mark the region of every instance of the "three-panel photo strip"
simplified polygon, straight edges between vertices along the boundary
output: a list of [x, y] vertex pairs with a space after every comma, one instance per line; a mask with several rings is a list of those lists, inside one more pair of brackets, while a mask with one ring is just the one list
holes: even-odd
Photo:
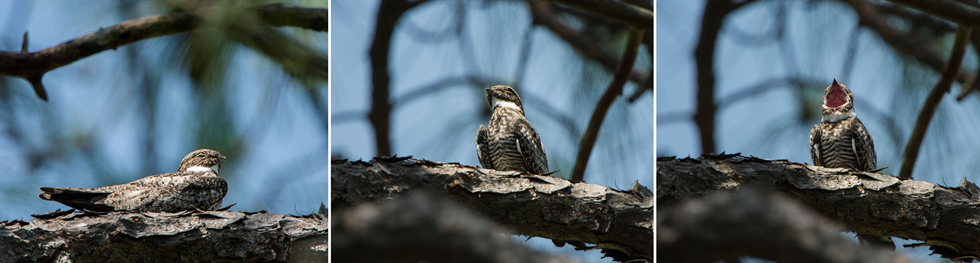
[[335, 0], [260, 1], [136, 0], [44, 1], [2, 0], [0, 4], [0, 262], [843, 262], [980, 262], [980, 13], [980, 3], [975, 0], [886, 1], [624, 0]]

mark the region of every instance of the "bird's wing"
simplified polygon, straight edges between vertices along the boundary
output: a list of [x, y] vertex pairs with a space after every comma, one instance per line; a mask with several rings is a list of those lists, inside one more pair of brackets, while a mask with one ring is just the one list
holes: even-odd
[[492, 163], [491, 158], [490, 151], [490, 147], [488, 143], [488, 131], [486, 127], [481, 124], [478, 129], [478, 133], [476, 139], [476, 145], [478, 160], [482, 167], [486, 169], [495, 169]]
[[[186, 177], [180, 184], [161, 195], [163, 198], [157, 202], [172, 202], [190, 205], [197, 209], [211, 211], [219, 208], [222, 200], [227, 192], [227, 184], [226, 180], [213, 174], [203, 176], [199, 174], [195, 174]], [[184, 207], [184, 209], [189, 209], [192, 207]]]
[[532, 126], [528, 123], [526, 119], [521, 118], [515, 122], [516, 128], [514, 130], [516, 139], [517, 137], [517, 147], [521, 155], [524, 160], [525, 166], [529, 168], [531, 173], [538, 174], [542, 174], [548, 172], [548, 166], [547, 159], [544, 148], [538, 135]]
[[60, 187], [56, 188], [46, 187], [41, 187], [42, 192], [38, 197], [44, 200], [55, 201], [76, 209], [95, 211], [111, 211], [116, 210], [112, 207], [105, 204], [105, 200], [112, 192], [98, 189], [76, 188], [72, 188]]
[[106, 202], [119, 210], [132, 210], [166, 212], [176, 212], [195, 209], [206, 210], [213, 210], [216, 206], [220, 206], [220, 202], [227, 192], [227, 184], [225, 180], [212, 173], [172, 173], [145, 177], [128, 184], [113, 186], [120, 188]]
[[[854, 118], [854, 120], [850, 125], [852, 126], [850, 130], [852, 131], [851, 137], [854, 142], [858, 164], [858, 167], [863, 171], [870, 171], [876, 169], [876, 152], [874, 148], [873, 140], [869, 133], [859, 119]], [[867, 158], [860, 158], [860, 156], [867, 156]]]
[[818, 166], [822, 166], [821, 156], [820, 149], [821, 136], [819, 124], [814, 124], [811, 130], [809, 143], [812, 161], [813, 161], [813, 165]]

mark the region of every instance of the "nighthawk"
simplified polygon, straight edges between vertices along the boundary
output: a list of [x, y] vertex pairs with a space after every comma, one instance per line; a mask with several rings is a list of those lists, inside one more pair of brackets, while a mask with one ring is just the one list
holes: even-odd
[[513, 88], [505, 85], [497, 85], [486, 89], [487, 93], [486, 98], [492, 109], [492, 115], [488, 127], [480, 125], [476, 139], [477, 153], [480, 164], [485, 168], [506, 171], [518, 171], [533, 174], [543, 174], [548, 172], [547, 159], [544, 148], [536, 131], [529, 123], [525, 117], [521, 100]]
[[77, 209], [96, 212], [119, 211], [164, 212], [177, 212], [191, 210], [216, 210], [221, 206], [221, 202], [227, 191], [227, 182], [216, 175], [225, 157], [216, 151], [208, 149], [200, 149], [190, 153], [183, 158], [176, 172], [171, 173], [148, 176], [126, 184], [114, 185], [96, 188], [41, 187], [42, 193], [38, 197], [44, 200], [55, 201]]
[[[846, 86], [838, 83], [834, 80], [832, 84], [828, 86], [823, 97], [823, 104], [821, 109], [822, 117], [820, 124], [816, 124], [812, 127], [810, 137], [810, 147], [811, 157], [814, 165], [832, 168], [847, 168], [862, 171], [871, 171], [876, 169], [876, 154], [872, 138], [862, 123], [856, 116], [853, 104], [853, 95]], [[889, 237], [858, 234], [859, 241], [864, 244], [869, 243], [889, 247], [894, 251], [894, 245]]]

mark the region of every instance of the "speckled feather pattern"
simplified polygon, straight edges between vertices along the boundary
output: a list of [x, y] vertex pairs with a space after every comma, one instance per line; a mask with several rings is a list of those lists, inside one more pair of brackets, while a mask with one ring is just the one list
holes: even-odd
[[[870, 171], [876, 169], [876, 154], [872, 137], [863, 124], [856, 116], [853, 103], [853, 95], [845, 85], [837, 83], [835, 79], [831, 85], [825, 90], [821, 111], [822, 115], [822, 122], [812, 127], [810, 137], [810, 151], [814, 165], [832, 168], [848, 168], [863, 171]], [[858, 232], [857, 237], [862, 245], [870, 244], [884, 248], [894, 250], [895, 246], [890, 237], [886, 236], [877, 236]]]
[[[511, 87], [499, 85], [487, 89], [487, 100], [494, 108], [488, 128], [480, 124], [476, 140], [479, 161], [484, 168], [506, 171], [518, 171], [535, 174], [548, 173], [547, 159], [544, 148], [537, 133], [525, 117], [520, 99]], [[514, 103], [518, 108], [494, 106], [494, 99]]]
[[811, 131], [811, 141], [815, 142], [819, 141], [819, 143], [810, 147], [819, 147], [820, 156], [816, 156], [817, 151], [811, 151], [811, 156], [815, 165], [833, 168], [847, 168], [856, 169], [862, 171], [868, 171], [876, 169], [876, 155], [873, 144], [873, 140], [860, 120], [854, 116], [837, 122], [823, 122], [818, 125], [814, 125]]
[[[876, 155], [873, 140], [863, 124], [854, 113], [853, 96], [847, 86], [837, 83], [835, 79], [832, 84], [828, 86], [823, 97], [824, 103], [821, 110], [823, 121], [812, 127], [810, 137], [810, 145], [811, 157], [815, 165], [833, 168], [849, 168], [864, 171], [876, 170]], [[838, 107], [832, 107], [834, 103], [827, 101], [834, 99], [831, 97], [844, 98], [843, 104]]]
[[95, 211], [113, 211], [176, 212], [188, 210], [214, 210], [221, 207], [221, 202], [227, 191], [227, 183], [212, 170], [208, 170], [204, 172], [187, 172], [188, 168], [196, 166], [212, 167], [219, 166], [224, 158], [216, 151], [205, 149], [201, 149], [188, 154], [182, 161], [177, 173], [172, 173], [148, 176], [126, 184], [108, 186], [97, 188], [69, 188], [65, 187], [49, 188], [45, 187], [40, 189], [44, 192], [38, 196], [42, 199], [56, 201], [74, 208]]

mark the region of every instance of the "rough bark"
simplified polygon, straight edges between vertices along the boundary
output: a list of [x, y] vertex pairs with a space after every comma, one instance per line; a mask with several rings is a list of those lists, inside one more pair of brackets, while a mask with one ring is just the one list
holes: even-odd
[[895, 177], [876, 173], [853, 171], [840, 168], [827, 168], [781, 160], [769, 160], [735, 155], [703, 156], [697, 159], [660, 158], [657, 162], [657, 202], [659, 207], [675, 205], [685, 199], [711, 196], [739, 189], [747, 185], [763, 185], [784, 193], [819, 214], [843, 225], [850, 231], [864, 234], [883, 235], [922, 241], [922, 243], [908, 246], [928, 246], [936, 253], [945, 258], [980, 259], [980, 188], [964, 179], [958, 187], [946, 187], [916, 180], [900, 180]]
[[567, 258], [552, 256], [536, 251], [500, 234], [510, 231], [484, 217], [474, 213], [451, 200], [427, 193], [419, 193], [408, 197], [385, 201], [379, 204], [368, 202], [359, 204], [333, 217], [332, 232], [333, 260], [337, 262], [486, 262], [571, 262]]
[[[332, 206], [335, 211], [342, 211], [358, 203], [370, 201], [378, 202], [392, 199], [421, 190], [425, 190], [442, 193], [497, 223], [514, 230], [514, 234], [546, 238], [575, 245], [580, 250], [601, 249], [603, 253], [617, 261], [640, 260], [653, 261], [653, 194], [647, 188], [634, 184], [633, 190], [621, 191], [581, 182], [574, 182], [549, 176], [531, 175], [484, 169], [452, 163], [439, 163], [409, 158], [376, 158], [370, 162], [334, 161], [331, 167], [331, 183]], [[596, 244], [587, 247], [580, 243]]]
[[264, 212], [250, 213], [221, 211], [166, 213], [115, 212], [103, 215], [60, 211], [41, 216], [30, 221], [4, 221], [0, 230], [0, 262], [226, 262], [303, 260], [325, 261], [327, 256], [327, 224], [326, 211], [322, 209], [319, 214], [298, 217]]
[[720, 260], [727, 262], [739, 262], [738, 258], [748, 256], [783, 262], [910, 262], [899, 254], [880, 249], [862, 249], [855, 242], [840, 234], [843, 228], [784, 196], [758, 187], [753, 187], [734, 194], [724, 193], [701, 199], [687, 199], [676, 205], [658, 207], [657, 234], [658, 260], [669, 262], [714, 262]]

